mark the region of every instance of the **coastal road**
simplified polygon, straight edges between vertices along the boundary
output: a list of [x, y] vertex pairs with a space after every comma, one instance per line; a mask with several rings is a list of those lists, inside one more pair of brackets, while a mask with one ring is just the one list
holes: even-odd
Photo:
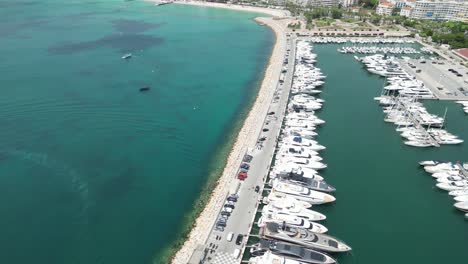
[[[287, 68], [283, 85], [278, 83], [276, 89], [275, 94], [269, 108], [269, 113], [274, 112], [274, 114], [267, 115], [264, 121], [263, 128], [258, 137], [259, 139], [265, 137], [265, 141], [258, 141], [250, 153], [253, 157], [248, 174], [248, 178], [244, 181], [235, 180], [235, 185], [240, 183], [240, 187], [237, 192], [239, 198], [231, 215], [227, 221], [227, 225], [223, 231], [219, 231], [213, 226], [209, 237], [203, 249], [199, 248], [199, 252], [208, 252], [201, 254], [194, 254], [188, 263], [198, 264], [202, 258], [205, 261], [200, 263], [221, 264], [240, 263], [242, 254], [235, 256], [232, 255], [237, 249], [242, 252], [245, 248], [261, 196], [263, 190], [264, 182], [267, 176], [280, 132], [285, 111], [288, 101], [293, 75], [295, 59], [295, 40], [291, 34], [291, 38], [287, 40], [287, 47], [286, 58], [288, 58], [288, 63], [284, 65]], [[243, 239], [240, 245], [236, 244], [237, 235], [243, 235]], [[231, 231], [234, 235], [231, 241], [227, 241], [227, 236]], [[254, 191], [256, 186], [261, 187], [258, 192]]]

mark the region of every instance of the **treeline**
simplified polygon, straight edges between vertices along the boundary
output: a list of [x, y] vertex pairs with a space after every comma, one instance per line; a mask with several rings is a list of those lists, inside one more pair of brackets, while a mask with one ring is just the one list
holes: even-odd
[[330, 17], [334, 19], [338, 19], [342, 18], [343, 14], [342, 10], [338, 8], [314, 8], [312, 9], [304, 12], [303, 14], [308, 24], [312, 22], [313, 19], [328, 18]]
[[359, 3], [361, 5], [366, 7], [373, 8], [377, 6], [379, 2], [379, 0], [360, 0]]

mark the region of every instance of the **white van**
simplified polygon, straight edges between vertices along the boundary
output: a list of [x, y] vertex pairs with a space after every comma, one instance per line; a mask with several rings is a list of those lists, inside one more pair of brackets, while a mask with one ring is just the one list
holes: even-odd
[[238, 258], [241, 252], [241, 250], [237, 248], [236, 248], [233, 253], [232, 255], [236, 260]]
[[233, 238], [234, 234], [233, 232], [229, 232], [226, 238], [227, 240], [227, 241], [231, 242]]

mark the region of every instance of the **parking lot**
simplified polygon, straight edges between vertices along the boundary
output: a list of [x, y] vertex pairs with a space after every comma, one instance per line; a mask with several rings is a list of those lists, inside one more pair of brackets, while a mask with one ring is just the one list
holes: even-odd
[[436, 96], [439, 100], [468, 100], [468, 69], [464, 66], [451, 63], [443, 59], [437, 60], [429, 60], [411, 59], [407, 61], [400, 60], [402, 67], [409, 73], [415, 76], [425, 84]]
[[290, 54], [283, 70], [282, 82], [278, 83], [275, 94], [264, 122], [262, 131], [260, 132], [256, 146], [250, 150], [247, 154], [251, 159], [244, 159], [244, 161], [240, 166], [238, 174], [232, 176], [238, 178], [235, 183], [226, 199], [224, 206], [219, 213], [217, 220], [211, 231], [208, 239], [205, 245], [200, 245], [192, 256], [189, 262], [191, 264], [207, 263], [214, 264], [232, 264], [241, 262], [241, 256], [245, 248], [261, 196], [265, 179], [266, 179], [278, 139], [287, 102], [294, 69], [295, 40], [291, 38], [287, 41], [288, 54]]

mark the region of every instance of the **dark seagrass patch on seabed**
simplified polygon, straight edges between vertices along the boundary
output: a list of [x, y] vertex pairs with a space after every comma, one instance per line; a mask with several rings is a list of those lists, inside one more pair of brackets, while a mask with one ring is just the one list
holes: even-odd
[[91, 50], [103, 47], [109, 47], [114, 48], [122, 52], [127, 52], [137, 50], [142, 50], [153, 46], [160, 45], [164, 40], [163, 38], [150, 36], [141, 34], [115, 34], [106, 36], [96, 40], [77, 43], [69, 43], [57, 45], [48, 48], [48, 51], [53, 54], [57, 54], [61, 55], [70, 54]]
[[116, 31], [126, 34], [133, 34], [142, 33], [148, 30], [158, 28], [165, 24], [166, 23], [150, 23], [136, 20], [124, 19], [118, 19], [112, 21], [113, 27], [114, 27]]

